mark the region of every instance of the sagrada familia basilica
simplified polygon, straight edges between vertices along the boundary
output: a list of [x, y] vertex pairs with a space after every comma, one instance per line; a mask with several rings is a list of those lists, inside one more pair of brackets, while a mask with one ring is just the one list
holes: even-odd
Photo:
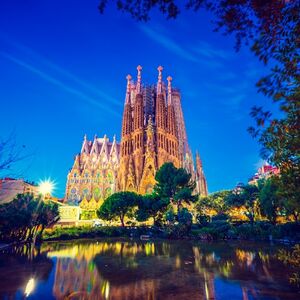
[[196, 183], [196, 193], [207, 196], [207, 186], [200, 157], [196, 153], [196, 166], [194, 166], [193, 156], [188, 144], [183, 114], [181, 106], [181, 96], [180, 91], [172, 86], [172, 77], [167, 77], [167, 84], [163, 81], [162, 74], [163, 68], [158, 66], [158, 79], [156, 85], [143, 85], [141, 76], [142, 66], [137, 66], [137, 81], [135, 83], [128, 74], [121, 135], [121, 143], [117, 142], [115, 136], [111, 142], [105, 134], [103, 138], [95, 137], [91, 142], [85, 135], [80, 153], [76, 157], [72, 168], [68, 174], [65, 199], [69, 203], [79, 204], [82, 209], [95, 209], [99, 207], [105, 198], [115, 191], [134, 191], [141, 194], [150, 193], [155, 185], [155, 172], [166, 162], [172, 162], [177, 168], [182, 167], [192, 174], [192, 178]]

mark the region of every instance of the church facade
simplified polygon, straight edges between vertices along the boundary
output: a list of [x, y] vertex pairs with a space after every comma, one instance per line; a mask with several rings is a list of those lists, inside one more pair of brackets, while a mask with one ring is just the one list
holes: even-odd
[[137, 78], [134, 82], [131, 76], [127, 75], [127, 83], [123, 115], [121, 135], [121, 142], [117, 143], [115, 139], [111, 143], [107, 137], [101, 138], [95, 137], [93, 141], [88, 141], [85, 136], [80, 154], [75, 157], [74, 165], [68, 175], [66, 191], [66, 201], [71, 202], [77, 202], [84, 208], [99, 206], [105, 198], [115, 191], [134, 191], [141, 194], [150, 193], [155, 185], [155, 172], [166, 162], [172, 162], [177, 168], [182, 167], [192, 174], [192, 179], [196, 181], [196, 192], [203, 196], [207, 195], [207, 186], [201, 160], [197, 153], [196, 158], [196, 166], [194, 166], [193, 157], [188, 143], [181, 103], [181, 96], [180, 91], [172, 86], [172, 78], [167, 76], [167, 82], [163, 81], [162, 66], [158, 67], [158, 76], [156, 85], [143, 85], [142, 80], [142, 66], [137, 66]]
[[82, 209], [89, 210], [93, 210], [99, 207], [103, 202], [103, 200], [116, 191], [117, 183], [117, 177], [119, 166], [119, 158], [120, 146], [114, 137], [112, 143], [105, 135], [102, 139], [95, 136], [93, 141], [89, 141], [86, 136], [84, 136], [81, 151], [75, 158], [73, 166], [68, 174], [67, 181], [65, 199], [69, 204], [77, 205], [79, 204]]

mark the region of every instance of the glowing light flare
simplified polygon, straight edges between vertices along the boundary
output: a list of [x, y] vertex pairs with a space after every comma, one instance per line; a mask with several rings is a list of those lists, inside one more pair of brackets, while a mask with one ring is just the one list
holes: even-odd
[[43, 195], [43, 196], [47, 195], [51, 195], [53, 191], [55, 188], [55, 184], [52, 180], [48, 179], [47, 180], [41, 181], [40, 182], [38, 188], [39, 193]]
[[33, 291], [35, 287], [35, 282], [34, 278], [30, 278], [25, 288], [25, 289], [24, 293], [27, 298]]

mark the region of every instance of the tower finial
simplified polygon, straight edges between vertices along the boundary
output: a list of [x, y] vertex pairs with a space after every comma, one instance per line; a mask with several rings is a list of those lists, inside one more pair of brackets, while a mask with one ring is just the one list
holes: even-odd
[[168, 105], [172, 105], [172, 87], [171, 85], [172, 77], [170, 76], [167, 77], [168, 85]]
[[129, 104], [130, 102], [129, 103], [131, 88], [131, 84], [130, 82], [132, 78], [130, 74], [129, 73], [126, 77], [127, 81], [127, 86], [126, 93], [125, 104]]
[[157, 94], [161, 94], [162, 92], [162, 72], [163, 68], [164, 67], [160, 66], [157, 68], [158, 72], [158, 77], [157, 90]]
[[139, 94], [141, 93], [141, 73], [142, 67], [143, 66], [139, 65], [137, 67], [138, 74], [137, 75], [137, 82], [136, 89], [136, 93]]

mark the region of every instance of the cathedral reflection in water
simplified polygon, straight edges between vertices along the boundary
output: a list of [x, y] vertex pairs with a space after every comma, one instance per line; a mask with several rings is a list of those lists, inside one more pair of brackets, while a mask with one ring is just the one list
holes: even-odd
[[260, 299], [264, 296], [270, 297], [269, 299], [286, 299], [276, 297], [277, 293], [289, 293], [288, 288], [284, 292], [278, 288], [274, 284], [280, 277], [273, 260], [273, 256], [263, 249], [257, 250], [248, 250], [236, 247], [230, 247], [226, 249], [226, 245], [221, 245], [215, 249], [211, 249], [211, 245], [199, 246], [181, 242], [165, 242], [153, 243], [131, 242], [79, 242], [55, 244], [45, 244], [42, 249], [48, 252], [47, 257], [56, 259], [55, 278], [53, 288], [53, 296], [58, 299], [196, 299], [217, 299], [221, 291], [219, 287], [223, 288], [232, 284], [232, 280], [240, 283], [234, 285], [240, 299]]

